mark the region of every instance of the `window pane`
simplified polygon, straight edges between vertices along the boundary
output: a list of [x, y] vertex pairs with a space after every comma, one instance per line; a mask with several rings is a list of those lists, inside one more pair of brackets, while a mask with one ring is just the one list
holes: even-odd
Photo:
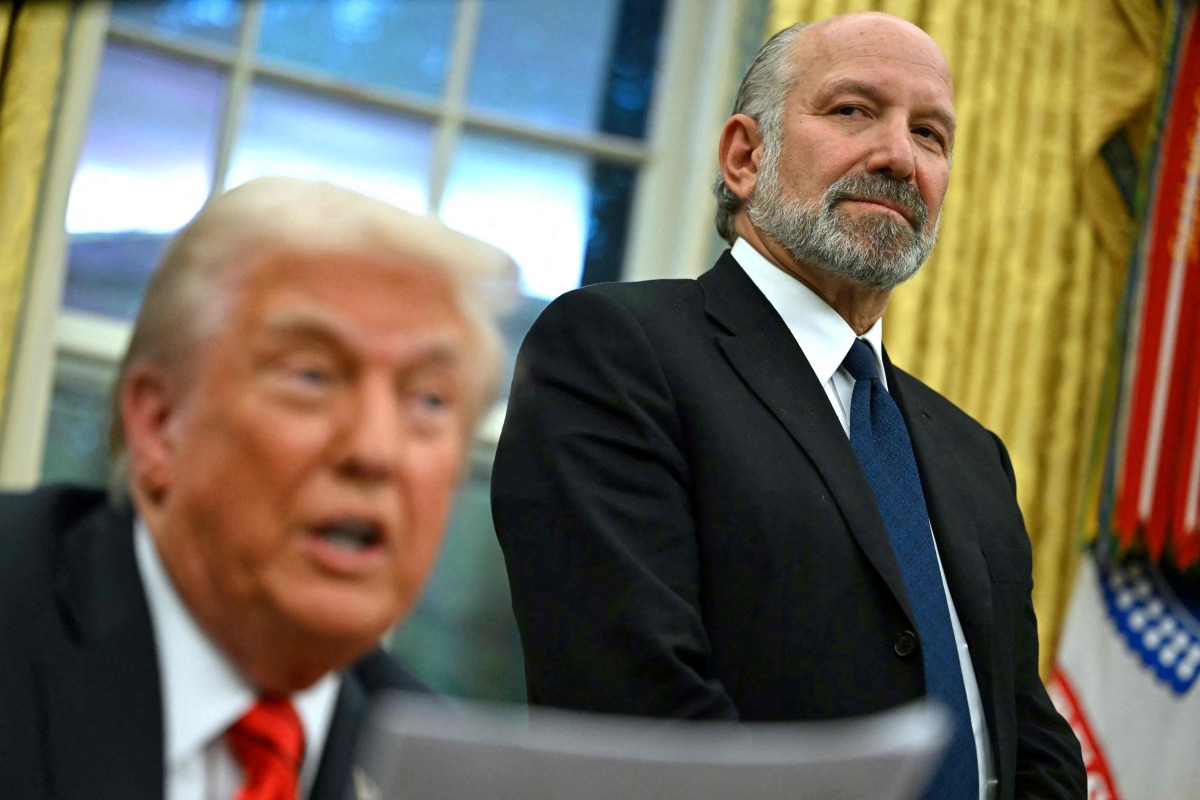
[[516, 115], [534, 122], [570, 128], [594, 130], [598, 122], [611, 46], [621, 0], [485, 0], [472, 68], [468, 102], [474, 107]]
[[[223, 78], [212, 69], [110, 43], [106, 50], [98, 79], [91, 122], [72, 187], [66, 218], [67, 231], [73, 236], [64, 303], [69, 307], [129, 317], [134, 313], [153, 259], [158, 253], [157, 246], [142, 246], [160, 234], [178, 229], [200, 209], [209, 193], [215, 125]], [[77, 240], [93, 244], [110, 240], [134, 248], [118, 254], [107, 248], [100, 262], [86, 259], [94, 249], [76, 247]]]
[[428, 208], [428, 165], [431, 157], [432, 127], [425, 122], [264, 82], [254, 86], [241, 139], [234, 153], [228, 185], [233, 186], [260, 175], [279, 174], [326, 179], [381, 198], [419, 214]]
[[441, 216], [451, 226], [503, 248], [513, 256], [520, 267], [522, 292], [537, 297], [552, 298], [580, 284], [588, 213], [590, 160], [583, 156], [553, 151], [540, 146], [469, 134], [461, 142], [457, 159], [448, 181]]
[[104, 485], [109, 465], [107, 441], [110, 413], [108, 394], [114, 372], [114, 367], [87, 362], [60, 354], [56, 372], [43, 460], [42, 483], [67, 482]]
[[518, 116], [533, 123], [582, 131], [603, 131], [637, 137], [643, 137], [658, 48], [664, 0], [484, 0], [482, 19], [472, 65], [468, 103], [474, 108]]
[[68, 256], [68, 272], [63, 301], [63, 307], [132, 321], [136, 315], [149, 278], [171, 234], [126, 231], [114, 233], [80, 234], [70, 237]]
[[630, 209], [636, 182], [637, 171], [631, 167], [599, 163], [593, 167], [591, 174], [591, 197], [586, 251], [581, 284], [618, 281], [622, 276]]
[[440, 95], [449, 61], [449, 51], [457, 3], [446, 0], [266, 0], [259, 49], [262, 56], [321, 70], [347, 80], [432, 96]]
[[590, 158], [498, 137], [470, 134], [463, 138], [447, 186], [441, 216], [449, 225], [501, 247], [515, 257], [521, 272], [521, 291], [533, 298], [550, 299], [585, 282], [618, 279], [624, 251], [625, 230], [634, 184], [633, 169], [595, 163]]
[[169, 36], [187, 35], [222, 44], [233, 44], [236, 38], [237, 29], [241, 16], [241, 3], [236, 0], [115, 0], [111, 12], [115, 22], [125, 21], [156, 28], [160, 32]]
[[391, 647], [434, 690], [455, 696], [523, 703], [526, 694], [519, 636], [511, 608], [511, 598], [503, 559], [491, 520], [489, 490], [491, 469], [476, 463], [457, 495], [437, 563], [417, 605], [392, 638]]
[[213, 69], [109, 43], [103, 59], [93, 104], [92, 118], [72, 188], [67, 215], [67, 229], [73, 233], [130, 230], [175, 230], [201, 207], [209, 191], [215, 123], [223, 78]]

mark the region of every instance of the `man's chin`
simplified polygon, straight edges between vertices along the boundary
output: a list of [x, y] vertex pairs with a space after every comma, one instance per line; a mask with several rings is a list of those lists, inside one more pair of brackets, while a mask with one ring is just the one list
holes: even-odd
[[367, 593], [359, 596], [352, 592], [331, 593], [310, 590], [298, 597], [294, 594], [284, 599], [267, 615], [261, 616], [235, 635], [228, 630], [222, 649], [260, 691], [275, 693], [290, 693], [307, 688], [326, 674], [347, 668], [378, 645], [401, 614], [393, 597], [385, 603]]
[[897, 254], [877, 253], [870, 252], [849, 261], [844, 254], [822, 254], [815, 258], [810, 255], [805, 259], [806, 263], [814, 264], [826, 273], [851, 281], [867, 288], [878, 290], [890, 290], [910, 279], [919, 270], [920, 264], [913, 268], [897, 265]]
[[242, 671], [260, 692], [268, 694], [291, 694], [308, 688], [326, 675], [345, 669], [374, 648], [386, 630], [386, 627], [364, 636], [360, 630], [353, 635], [333, 635], [322, 638], [298, 637], [288, 641], [282, 638], [270, 652], [260, 652], [253, 655], [248, 662], [240, 664]]

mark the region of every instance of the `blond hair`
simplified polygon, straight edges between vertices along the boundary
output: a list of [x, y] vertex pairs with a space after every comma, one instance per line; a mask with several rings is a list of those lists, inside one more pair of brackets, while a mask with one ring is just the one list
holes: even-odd
[[219, 329], [231, 299], [228, 287], [222, 283], [229, 271], [273, 255], [365, 256], [419, 264], [441, 271], [452, 285], [461, 311], [472, 326], [477, 346], [476, 393], [470, 409], [472, 426], [483, 415], [499, 381], [501, 341], [493, 319], [496, 301], [515, 293], [516, 268], [511, 258], [498, 249], [449, 228], [433, 218], [411, 214], [385, 202], [327, 182], [287, 177], [264, 177], [250, 181], [212, 199], [170, 242], [151, 278], [114, 385], [112, 403], [110, 497], [119, 503], [128, 497], [129, 467], [119, 401], [130, 367], [147, 362], [176, 371], [191, 360], [185, 357]]

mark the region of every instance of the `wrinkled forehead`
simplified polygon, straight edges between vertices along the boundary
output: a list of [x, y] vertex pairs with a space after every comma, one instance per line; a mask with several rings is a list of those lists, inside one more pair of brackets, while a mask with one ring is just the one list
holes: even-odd
[[818, 22], [801, 31], [796, 40], [792, 55], [793, 76], [796, 83], [813, 86], [836, 74], [851, 71], [874, 71], [902, 75], [927, 85], [931, 92], [940, 96], [953, 109], [953, 81], [948, 64], [940, 48], [924, 31], [903, 19], [880, 13], [846, 14]]

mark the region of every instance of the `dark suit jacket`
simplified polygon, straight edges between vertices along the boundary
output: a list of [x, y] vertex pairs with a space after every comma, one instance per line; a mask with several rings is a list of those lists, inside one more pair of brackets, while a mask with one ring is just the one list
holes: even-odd
[[[493, 473], [493, 510], [523, 641], [531, 702], [635, 715], [805, 721], [884, 710], [924, 695], [923, 661], [903, 640], [916, 628], [889, 540], [864, 474], [822, 387], [782, 319], [728, 253], [702, 278], [593, 286], [560, 297], [537, 319], [521, 350]], [[1037, 673], [1038, 642], [1031, 596], [1031, 547], [1015, 497], [1012, 466], [1000, 441], [950, 402], [888, 362], [887, 382], [909, 426], [941, 559], [976, 668], [1002, 797], [1084, 797], [1079, 744], [1050, 702]]]
[[[110, 799], [162, 798], [164, 789], [163, 714], [153, 630], [133, 550], [132, 515], [112, 510], [98, 491], [56, 486], [26, 495], [0, 495], [0, 794], [7, 798]], [[353, 751], [360, 719], [372, 694], [389, 688], [419, 690], [421, 685], [384, 652], [376, 650], [345, 673], [311, 797], [320, 800], [343, 800], [350, 782]]]

